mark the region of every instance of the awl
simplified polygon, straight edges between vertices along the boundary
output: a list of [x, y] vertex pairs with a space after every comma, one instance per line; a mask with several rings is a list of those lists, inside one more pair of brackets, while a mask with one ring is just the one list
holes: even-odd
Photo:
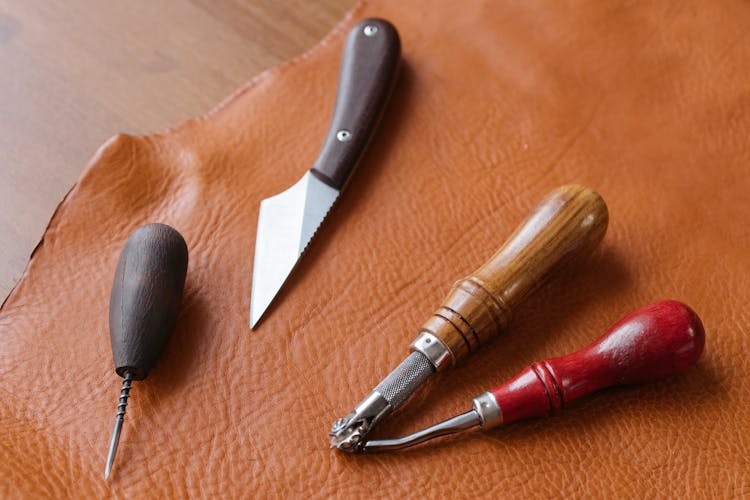
[[297, 183], [285, 191], [261, 202], [258, 221], [251, 292], [250, 327], [255, 326], [287, 279], [346, 184], [373, 134], [395, 82], [400, 58], [400, 40], [394, 27], [386, 20], [370, 18], [359, 22], [348, 35], [342, 57], [338, 90], [329, 131], [316, 161]]
[[345, 417], [335, 421], [330, 433], [331, 445], [346, 451], [356, 451], [361, 441], [378, 422], [397, 408], [434, 373], [453, 366], [506, 329], [513, 310], [557, 268], [567, 262], [588, 252], [600, 242], [607, 230], [608, 212], [605, 203], [595, 191], [579, 185], [568, 185], [557, 189], [548, 195], [494, 256], [470, 276], [457, 282], [442, 305], [423, 325], [417, 338], [411, 345], [411, 354]]
[[162, 224], [149, 224], [136, 229], [127, 240], [119, 258], [112, 287], [109, 311], [110, 339], [115, 371], [123, 379], [123, 383], [105, 469], [105, 480], [110, 474], [118, 446], [132, 381], [144, 380], [156, 363], [176, 323], [181, 302], [188, 264], [188, 249], [183, 237], [175, 228]]
[[644, 307], [623, 318], [598, 340], [580, 351], [561, 357], [533, 363], [508, 381], [473, 399], [473, 408], [465, 413], [403, 438], [366, 441], [357, 450], [364, 452], [394, 451], [412, 446], [437, 437], [456, 433], [476, 426], [484, 430], [523, 419], [547, 416], [591, 393], [609, 387], [651, 382], [683, 372], [695, 363], [702, 353], [705, 341], [704, 328], [698, 316], [686, 305], [676, 301], [661, 301]]

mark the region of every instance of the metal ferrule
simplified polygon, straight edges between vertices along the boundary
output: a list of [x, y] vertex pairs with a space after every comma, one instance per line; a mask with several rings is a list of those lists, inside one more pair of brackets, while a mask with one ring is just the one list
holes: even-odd
[[503, 424], [503, 419], [501, 410], [494, 396], [490, 392], [486, 392], [476, 397], [472, 401], [474, 411], [479, 415], [481, 428], [484, 430]]
[[373, 391], [363, 400], [354, 409], [347, 417], [340, 419], [335, 422], [329, 435], [332, 436], [331, 443], [331, 447], [336, 447], [344, 451], [355, 452], [359, 443], [362, 439], [377, 422], [389, 414], [393, 409], [388, 401], [377, 391]]
[[455, 364], [455, 357], [448, 347], [438, 338], [433, 334], [426, 332], [421, 332], [417, 338], [411, 344], [409, 349], [413, 352], [420, 352], [427, 358], [434, 367], [437, 372]]

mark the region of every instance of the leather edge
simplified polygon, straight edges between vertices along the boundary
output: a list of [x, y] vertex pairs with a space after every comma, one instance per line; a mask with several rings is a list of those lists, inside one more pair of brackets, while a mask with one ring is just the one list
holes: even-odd
[[28, 260], [20, 276], [0, 304], [0, 313], [4, 312], [5, 307], [10, 303], [19, 289], [27, 278], [36, 256], [44, 244], [47, 233], [58, 222], [71, 196], [76, 190], [81, 180], [94, 168], [99, 164], [104, 152], [114, 144], [124, 135], [136, 140], [159, 139], [178, 132], [193, 124], [212, 117], [217, 114], [239, 97], [251, 91], [264, 81], [310, 58], [320, 50], [339, 38], [343, 38], [347, 34], [347, 29], [360, 12], [366, 8], [367, 0], [358, 0], [355, 4], [337, 24], [317, 43], [300, 54], [269, 68], [250, 78], [238, 88], [205, 113], [188, 119], [166, 129], [145, 134], [132, 135], [128, 134], [115, 134], [98, 147], [81, 172], [78, 178], [71, 186], [55, 208], [41, 236], [29, 255]]

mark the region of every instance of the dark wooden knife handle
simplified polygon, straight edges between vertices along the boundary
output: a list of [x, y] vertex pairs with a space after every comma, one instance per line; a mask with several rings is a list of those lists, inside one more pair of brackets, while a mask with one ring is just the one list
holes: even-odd
[[329, 131], [318, 157], [311, 170], [313, 174], [337, 190], [341, 190], [354, 169], [373, 134], [395, 82], [400, 58], [400, 40], [396, 30], [387, 20], [372, 18], [358, 22], [348, 35], [342, 57], [338, 89], [333, 115]]
[[454, 360], [458, 361], [500, 333], [509, 321], [513, 310], [547, 279], [552, 273], [567, 262], [588, 252], [602, 240], [608, 224], [608, 212], [605, 202], [595, 191], [581, 185], [568, 185], [556, 189], [542, 201], [496, 254], [470, 276], [457, 282], [441, 306], [424, 324], [421, 331], [435, 336], [449, 349]]
[[149, 224], [136, 229], [127, 240], [118, 261], [111, 293], [109, 314], [110, 338], [116, 373], [123, 377], [129, 371], [135, 381], [146, 377], [163, 349], [176, 322], [181, 301], [188, 263], [188, 250], [184, 240], [178, 231], [164, 224]]

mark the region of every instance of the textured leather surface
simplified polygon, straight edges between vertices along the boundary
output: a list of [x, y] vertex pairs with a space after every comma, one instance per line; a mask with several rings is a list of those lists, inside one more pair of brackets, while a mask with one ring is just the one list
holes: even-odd
[[[467, 495], [621, 497], [750, 496], [749, 268], [750, 98], [748, 79], [750, 4], [741, 1], [701, 2], [434, 2], [380, 0], [361, 5], [325, 41], [305, 55], [254, 79], [209, 115], [149, 137], [117, 136], [101, 148], [52, 220], [22, 279], [0, 312], [0, 497], [210, 497]], [[547, 191], [573, 181], [596, 188], [610, 205], [610, 228], [601, 248], [587, 261], [563, 273], [518, 311], [509, 332], [465, 365], [441, 375], [380, 429], [379, 436], [407, 432], [468, 409], [470, 399], [537, 359], [563, 354], [587, 344], [624, 313], [659, 298], [674, 298], [692, 305], [705, 323], [707, 340], [703, 359], [683, 376], [656, 384], [603, 392], [553, 417], [435, 443], [400, 454], [352, 457], [327, 449], [330, 421], [344, 414], [404, 357], [417, 328], [457, 280], [484, 262]], [[311, 165], [326, 131], [344, 36], [357, 19], [371, 14], [390, 18], [401, 33], [405, 63], [391, 106], [365, 160], [281, 298], [254, 333], [247, 328], [252, 259], [259, 201], [290, 186]], [[113, 476], [109, 484], [101, 478], [121, 380], [113, 372], [107, 329], [108, 296], [118, 254], [130, 231], [153, 220], [174, 225], [185, 237], [191, 251], [184, 306], [164, 356], [146, 381], [135, 383]]]

